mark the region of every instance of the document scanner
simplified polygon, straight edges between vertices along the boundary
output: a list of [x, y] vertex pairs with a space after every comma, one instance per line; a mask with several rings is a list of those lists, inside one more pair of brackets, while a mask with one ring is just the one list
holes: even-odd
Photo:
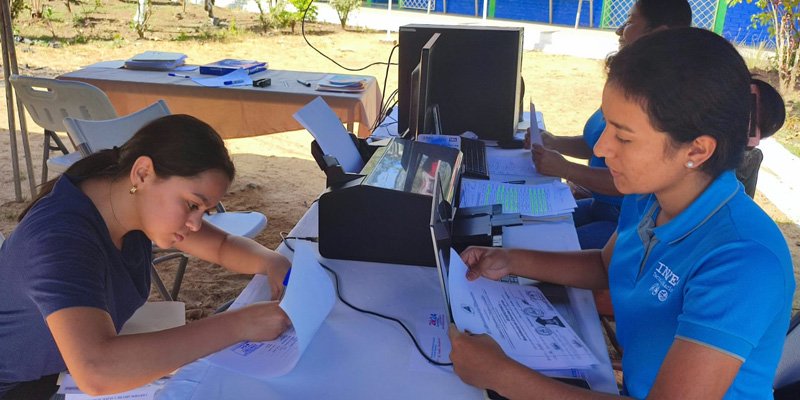
[[453, 203], [462, 167], [462, 153], [455, 149], [426, 143], [394, 138], [387, 145], [376, 150], [359, 174], [346, 174], [332, 183], [329, 175], [329, 186], [319, 199], [319, 251], [322, 256], [329, 258], [436, 267], [430, 235], [430, 215], [436, 178], [441, 182], [442, 194], [445, 200]]

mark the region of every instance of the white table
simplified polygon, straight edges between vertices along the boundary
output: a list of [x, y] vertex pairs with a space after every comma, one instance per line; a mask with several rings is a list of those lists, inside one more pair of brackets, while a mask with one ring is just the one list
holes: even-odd
[[[463, 383], [449, 368], [437, 367], [424, 363], [405, 332], [395, 323], [354, 311], [337, 301], [333, 310], [321, 327], [294, 370], [282, 377], [268, 380], [259, 380], [240, 375], [203, 360], [197, 361], [182, 368], [160, 394], [159, 399], [358, 399], [484, 399], [484, 392]], [[357, 306], [399, 318], [414, 332], [413, 319], [419, 320], [429, 310], [442, 310], [444, 305], [434, 268], [320, 259], [339, 274], [343, 297]], [[588, 381], [594, 390], [617, 393], [617, 388], [591, 293], [585, 290], [565, 289], [570, 304], [556, 305], [571, 315], [573, 326], [602, 363], [588, 371]], [[317, 236], [317, 206], [316, 202], [292, 230], [290, 236]], [[541, 225], [543, 233], [556, 228], [574, 232], [570, 220]], [[282, 244], [279, 251], [291, 259], [292, 253]], [[560, 243], [576, 249], [578, 245], [576, 235], [573, 243]], [[547, 234], [535, 235], [547, 241]]]

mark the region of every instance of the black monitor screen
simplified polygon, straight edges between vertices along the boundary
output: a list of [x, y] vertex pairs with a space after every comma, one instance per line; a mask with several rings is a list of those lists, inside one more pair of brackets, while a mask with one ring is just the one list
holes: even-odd
[[433, 75], [433, 69], [434, 53], [437, 41], [440, 37], [440, 33], [434, 33], [421, 49], [420, 54], [420, 61], [411, 73], [411, 87], [410, 112], [408, 126], [408, 139], [414, 138], [418, 135], [431, 133], [433, 122], [431, 114], [431, 83]]

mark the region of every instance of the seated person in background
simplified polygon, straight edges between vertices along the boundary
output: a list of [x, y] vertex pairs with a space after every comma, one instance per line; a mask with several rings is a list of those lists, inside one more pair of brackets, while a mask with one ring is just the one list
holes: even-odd
[[[572, 252], [552, 252], [470, 247], [460, 255], [469, 268], [467, 279], [498, 279], [510, 274], [563, 285], [591, 289], [610, 288], [616, 318], [617, 338], [623, 350], [623, 395], [641, 399], [771, 399], [773, 381], [789, 322], [795, 285], [791, 256], [783, 235], [771, 218], [743, 191], [733, 171], [741, 160], [746, 146], [750, 112], [750, 72], [735, 47], [711, 31], [693, 28], [674, 28], [650, 34], [627, 46], [607, 62], [608, 78], [603, 92], [602, 109], [608, 124], [594, 148], [595, 155], [605, 158], [617, 189], [625, 195], [617, 230], [603, 249]], [[613, 397], [557, 382], [508, 358], [490, 336], [461, 333], [451, 326], [451, 358], [456, 373], [468, 384], [493, 390], [510, 399], [586, 399]]]
[[188, 115], [169, 115], [150, 122], [119, 148], [100, 151], [75, 163], [63, 175], [43, 185], [41, 191], [21, 215], [21, 221], [0, 249], [0, 399], [47, 399], [54, 392], [56, 375], [68, 369], [82, 391], [94, 395], [125, 391], [153, 381], [194, 360], [243, 340], [261, 341], [274, 339], [288, 327], [289, 319], [276, 302], [263, 302], [168, 330], [142, 334], [117, 336], [122, 326], [149, 297], [153, 243], [162, 248], [174, 248], [239, 273], [268, 275], [274, 300], [283, 292], [282, 281], [290, 265], [286, 258], [246, 238], [230, 236], [203, 220], [203, 213], [214, 208], [229, 187], [236, 170], [221, 138], [210, 126]]
[[750, 197], [754, 197], [756, 189], [758, 174], [763, 157], [763, 153], [756, 147], [761, 139], [770, 137], [782, 127], [785, 121], [785, 104], [783, 99], [777, 91], [769, 84], [759, 79], [753, 78], [751, 85], [752, 93], [755, 97], [757, 106], [755, 116], [755, 123], [751, 124], [750, 140], [742, 163], [736, 170], [737, 177], [743, 184], [746, 192]]
[[[575, 185], [588, 189], [592, 197], [578, 200], [578, 205], [573, 216], [582, 249], [595, 249], [602, 248], [616, 228], [621, 200], [620, 194], [614, 186], [612, 179], [603, 159], [592, 154], [592, 149], [606, 126], [602, 111], [598, 109], [589, 119], [584, 128], [582, 136], [556, 136], [546, 131], [541, 132], [544, 147], [535, 145], [532, 152], [537, 171], [542, 174], [563, 178]], [[691, 11], [687, 0], [638, 0], [631, 9], [628, 21], [615, 32], [620, 36], [620, 49], [632, 43], [641, 37], [650, 33], [673, 27], [688, 27], [691, 23]], [[576, 158], [589, 160], [588, 166], [568, 161], [563, 155]]]

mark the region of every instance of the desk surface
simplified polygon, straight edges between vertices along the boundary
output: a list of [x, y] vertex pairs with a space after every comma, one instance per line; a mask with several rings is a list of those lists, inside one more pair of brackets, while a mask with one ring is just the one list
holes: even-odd
[[[338, 301], [294, 369], [285, 376], [268, 380], [260, 380], [243, 376], [201, 359], [182, 368], [159, 395], [158, 399], [209, 399], [226, 398], [249, 399], [287, 399], [310, 398], [341, 399], [484, 399], [483, 391], [465, 384], [447, 367], [436, 367], [425, 362], [415, 349], [404, 331], [394, 323], [354, 311]], [[435, 268], [336, 260], [322, 260], [326, 265], [338, 272], [340, 279], [342, 296], [353, 304], [402, 319], [414, 333], [414, 320], [430, 311], [441, 311], [444, 307]], [[590, 291], [566, 288], [566, 299], [550, 299], [560, 308], [569, 307], [574, 327], [602, 363], [585, 372], [594, 391], [618, 392]], [[292, 231], [289, 236], [317, 236], [317, 206], [316, 202]], [[574, 243], [562, 243], [561, 246], [577, 248], [577, 241], [571, 221], [541, 225], [542, 229], [560, 229], [573, 231]], [[283, 244], [278, 250], [291, 259], [292, 253]], [[263, 277], [256, 277], [251, 284], [264, 284]], [[533, 235], [546, 242], [548, 235]]]
[[[179, 113], [193, 115], [208, 123], [218, 131], [223, 138], [246, 137], [302, 129], [291, 115], [319, 95], [351, 129], [357, 121], [359, 136], [366, 136], [378, 117], [381, 98], [381, 92], [375, 77], [367, 76], [367, 89], [359, 93], [322, 92], [298, 83], [297, 79], [313, 83], [323, 78], [327, 73], [269, 70], [251, 75], [254, 79], [271, 78], [271, 86], [263, 88], [249, 87], [204, 87], [185, 78], [169, 76], [165, 71], [147, 71], [110, 68], [89, 67], [62, 75], [58, 79], [82, 81], [98, 87], [107, 94], [119, 115], [127, 115], [151, 104], [160, 99], [165, 100], [172, 113]], [[193, 71], [185, 74], [202, 76]]]

